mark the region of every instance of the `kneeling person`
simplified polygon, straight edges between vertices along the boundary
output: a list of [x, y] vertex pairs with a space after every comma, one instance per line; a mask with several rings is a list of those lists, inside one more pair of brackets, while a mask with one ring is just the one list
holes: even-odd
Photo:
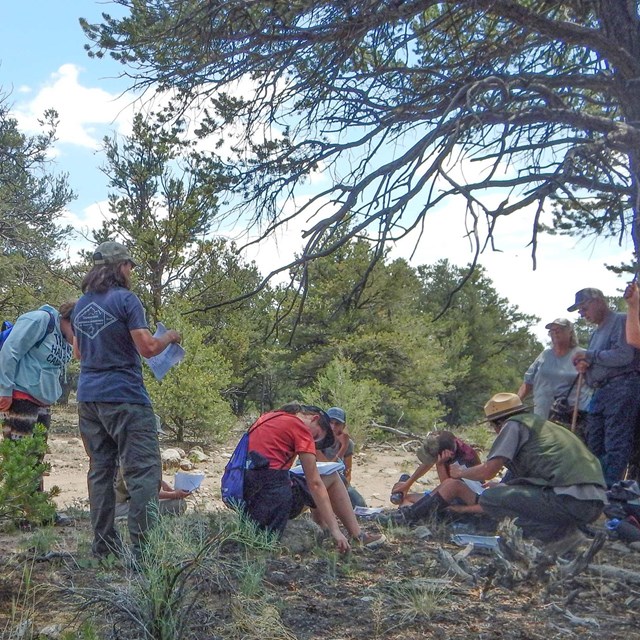
[[[498, 434], [485, 463], [469, 468], [455, 467], [450, 468], [450, 476], [425, 499], [420, 514], [420, 518], [445, 509], [483, 513], [494, 519], [513, 518], [525, 535], [547, 543], [575, 533], [578, 527], [595, 521], [601, 514], [606, 501], [604, 476], [599, 462], [578, 437], [566, 429], [531, 413], [515, 393], [498, 393], [485, 406], [485, 416]], [[505, 466], [510, 472], [509, 480], [487, 488], [478, 496], [460, 480], [464, 479], [485, 482], [496, 476]], [[412, 513], [402, 513], [406, 509], [415, 509], [415, 506], [401, 509], [393, 521], [408, 521]], [[466, 507], [450, 506], [453, 501], [461, 501]]]

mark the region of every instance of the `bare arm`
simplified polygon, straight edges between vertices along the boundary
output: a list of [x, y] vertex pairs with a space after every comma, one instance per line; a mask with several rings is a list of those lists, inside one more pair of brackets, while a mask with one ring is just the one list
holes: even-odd
[[640, 292], [637, 283], [630, 283], [626, 290], [624, 296], [628, 306], [626, 324], [626, 339], [628, 344], [636, 348], [640, 348]]
[[420, 478], [425, 475], [428, 471], [434, 465], [430, 464], [425, 464], [423, 463], [418, 466], [409, 479], [404, 482], [397, 482], [392, 488], [392, 493], [400, 492], [406, 495], [413, 484]]
[[523, 400], [531, 393], [533, 389], [533, 385], [523, 382], [519, 389], [518, 388], [517, 394], [521, 400]]
[[169, 330], [159, 338], [154, 337], [147, 328], [130, 330], [130, 333], [137, 350], [142, 357], [148, 358], [160, 354], [169, 344], [176, 343], [180, 343], [181, 337], [179, 333], [173, 330]]
[[506, 458], [502, 457], [496, 457], [489, 460], [482, 464], [470, 468], [456, 467], [450, 469], [450, 474], [452, 478], [458, 479], [462, 478], [484, 482], [494, 477], [504, 466]]
[[307, 486], [313, 498], [321, 520], [326, 523], [338, 549], [342, 552], [348, 551], [350, 547], [346, 538], [340, 529], [335, 515], [332, 509], [327, 490], [317, 470], [315, 455], [308, 453], [300, 453], [299, 456], [306, 480]]

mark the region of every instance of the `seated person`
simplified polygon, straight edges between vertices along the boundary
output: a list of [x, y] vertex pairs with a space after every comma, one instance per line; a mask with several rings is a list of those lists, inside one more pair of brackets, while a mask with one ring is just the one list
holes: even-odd
[[[306, 507], [310, 507], [315, 521], [329, 532], [341, 552], [347, 552], [351, 545], [340, 529], [338, 519], [343, 524], [351, 538], [367, 547], [372, 548], [384, 542], [385, 538], [379, 534], [368, 534], [362, 531], [356, 519], [343, 481], [336, 472], [321, 477], [316, 466], [316, 448], [321, 449], [332, 446], [335, 440], [327, 414], [317, 407], [292, 403], [277, 410], [262, 415], [249, 431], [249, 458], [252, 466], [245, 471], [244, 490], [245, 511], [261, 528], [282, 535], [288, 521], [299, 515]], [[304, 477], [295, 476], [288, 471], [297, 455], [304, 471]]]
[[[189, 492], [172, 488], [166, 481], [162, 480], [158, 497], [159, 501], [159, 513], [165, 515], [182, 515], [186, 510], [187, 506], [185, 498], [191, 493]], [[115, 485], [115, 493], [116, 499], [115, 518], [124, 518], [128, 516], [130, 498], [122, 473], [120, 465], [116, 474]]]
[[328, 417], [329, 417], [335, 440], [334, 444], [330, 447], [326, 447], [321, 450], [317, 450], [317, 460], [333, 462], [337, 461], [341, 461], [345, 464], [345, 469], [342, 475], [353, 507], [358, 506], [366, 507], [366, 503], [364, 499], [360, 494], [351, 484], [352, 463], [354, 448], [354, 442], [349, 436], [346, 425], [346, 413], [341, 407], [332, 407], [326, 411]]
[[476, 450], [471, 446], [448, 431], [433, 431], [428, 434], [420, 448], [416, 453], [421, 463], [407, 480], [397, 482], [392, 489], [392, 494], [397, 493], [403, 494], [402, 505], [412, 504], [425, 497], [425, 492], [415, 493], [409, 493], [410, 488], [417, 480], [425, 475], [435, 464], [440, 484], [450, 477], [449, 469], [451, 464], [455, 463], [467, 467], [472, 467], [480, 464], [480, 459]]
[[[533, 414], [514, 393], [498, 393], [484, 406], [487, 420], [498, 434], [485, 463], [468, 468], [454, 466], [450, 470], [450, 476], [428, 496], [410, 507], [403, 507], [386, 519], [399, 523], [406, 522], [411, 523], [448, 508], [455, 511], [483, 513], [494, 519], [513, 518], [525, 536], [548, 542], [576, 534], [578, 527], [594, 522], [601, 514], [606, 501], [605, 484], [600, 463], [578, 437], [565, 428]], [[479, 496], [460, 480], [463, 479], [485, 482], [496, 476], [506, 466], [510, 472], [510, 480], [489, 486]], [[458, 507], [449, 505], [456, 499], [469, 506]]]

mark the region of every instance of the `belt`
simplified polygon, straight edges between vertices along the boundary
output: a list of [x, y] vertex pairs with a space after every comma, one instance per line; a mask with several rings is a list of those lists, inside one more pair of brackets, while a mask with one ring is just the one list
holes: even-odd
[[611, 382], [617, 379], [624, 377], [630, 378], [640, 375], [640, 371], [629, 371], [612, 376], [596, 383], [592, 383], [591, 386], [596, 389], [601, 388], [607, 385]]

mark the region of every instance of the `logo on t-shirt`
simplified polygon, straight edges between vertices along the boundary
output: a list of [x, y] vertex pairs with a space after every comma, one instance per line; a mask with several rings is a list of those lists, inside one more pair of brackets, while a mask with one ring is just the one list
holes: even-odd
[[92, 302], [77, 314], [74, 320], [74, 329], [82, 333], [93, 340], [103, 329], [116, 322], [116, 318], [107, 312], [97, 304]]

